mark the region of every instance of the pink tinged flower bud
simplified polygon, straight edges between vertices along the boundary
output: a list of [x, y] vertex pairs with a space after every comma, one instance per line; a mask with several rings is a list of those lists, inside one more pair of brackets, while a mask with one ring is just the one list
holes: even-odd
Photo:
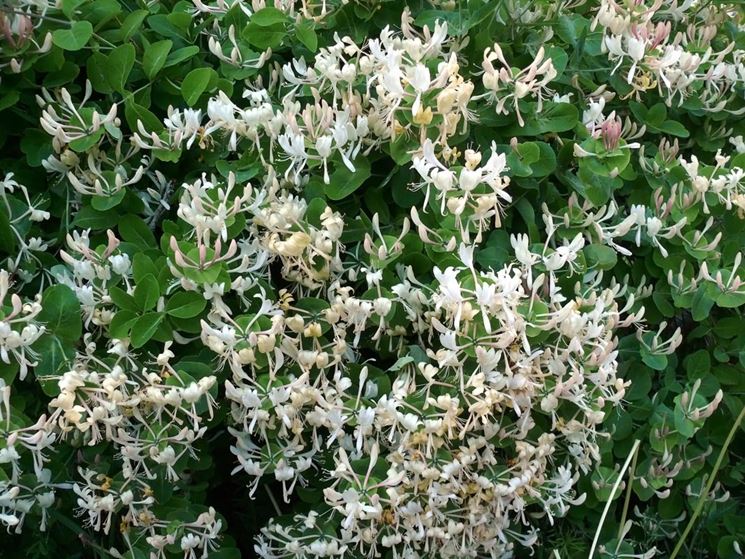
[[27, 15], [22, 15], [18, 23], [17, 34], [17, 41], [16, 43], [18, 47], [21, 47], [33, 33], [33, 24], [31, 20]]
[[0, 31], [11, 46], [15, 47], [15, 43], [12, 34], [10, 22], [6, 18], [5, 14], [0, 12]]
[[114, 251], [119, 246], [120, 242], [116, 237], [113, 232], [109, 229], [107, 232], [108, 241], [107, 246], [104, 252], [104, 258], [108, 258]]
[[656, 27], [654, 36], [651, 44], [651, 48], [654, 48], [659, 45], [667, 39], [670, 33], [671, 29], [671, 24], [668, 20], [668, 22], [659, 22]]
[[177, 264], [182, 267], [188, 267], [188, 265], [180, 251], [176, 251], [174, 256]]
[[617, 148], [621, 137], [622, 125], [620, 119], [616, 118], [609, 118], [605, 120], [601, 126], [601, 135], [605, 147], [607, 151], [612, 151]]

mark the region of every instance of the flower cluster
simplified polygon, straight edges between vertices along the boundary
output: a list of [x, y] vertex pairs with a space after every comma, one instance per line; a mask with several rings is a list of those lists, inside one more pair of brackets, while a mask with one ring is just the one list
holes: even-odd
[[10, 276], [7, 270], [0, 270], [0, 360], [8, 366], [15, 362], [19, 365], [21, 381], [27, 375], [28, 368], [37, 365], [33, 360], [36, 354], [32, 346], [44, 333], [45, 327], [39, 324], [35, 319], [42, 309], [38, 299], [32, 302], [23, 303], [22, 299], [15, 293], [10, 294], [10, 301], [7, 301], [10, 287]]
[[[669, 104], [675, 99], [680, 103], [693, 95], [704, 110], [721, 111], [734, 96], [734, 88], [745, 80], [742, 49], [736, 49], [733, 42], [717, 51], [711, 44], [717, 33], [717, 27], [731, 18], [739, 18], [737, 12], [727, 7], [707, 6], [700, 8], [694, 3], [681, 3], [658, 0], [648, 6], [640, 2], [603, 0], [593, 21], [593, 26], [600, 26], [603, 31], [603, 49], [617, 70], [622, 67], [623, 77], [637, 94], [655, 88]], [[678, 30], [674, 31], [672, 18]]]
[[[435, 281], [430, 286], [417, 281], [410, 270], [392, 290], [394, 298], [376, 298], [365, 304], [353, 297], [337, 298], [313, 332], [300, 313], [284, 317], [287, 330], [276, 343], [284, 355], [284, 368], [294, 356], [298, 374], [263, 378], [252, 364], [254, 379], [235, 371], [227, 396], [234, 401], [232, 414], [243, 430], [233, 429], [239, 440], [234, 450], [245, 470], [254, 477], [270, 472], [289, 490], [305, 482], [314, 463], [327, 463], [322, 456], [331, 455], [337, 467], [329, 472], [331, 485], [323, 491], [324, 501], [337, 518], [341, 531], [332, 535], [318, 524], [317, 512], [296, 517], [290, 525], [275, 523], [266, 529], [258, 549], [263, 556], [328, 557], [355, 548], [364, 556], [372, 556], [389, 546], [406, 555], [419, 555], [435, 548], [442, 557], [461, 556], [471, 548], [498, 558], [516, 541], [529, 545], [536, 537], [524, 514], [534, 506], [550, 516], [564, 514], [569, 506], [583, 501], [573, 488], [581, 471], [588, 472], [598, 454], [596, 439], [608, 405], [622, 401], [627, 385], [616, 376], [617, 356], [613, 331], [639, 320], [641, 313], [625, 315], [634, 298], [622, 310], [615, 302], [621, 290], [564, 295], [556, 282], [561, 265], [533, 278], [524, 264], [509, 265], [497, 271], [476, 272], [468, 246], [460, 245], [460, 266], [434, 270]], [[342, 337], [357, 316], [366, 314], [373, 327], [400, 307], [423, 342], [421, 360], [406, 355], [393, 366], [397, 374], [389, 393], [383, 393], [373, 366], [346, 366], [353, 376], [343, 376], [344, 355], [338, 349], [356, 349]], [[328, 328], [332, 353], [297, 348], [308, 335], [319, 350], [329, 347], [315, 340]], [[557, 468], [551, 465], [559, 454], [568, 457]], [[268, 398], [275, 406], [266, 413], [261, 404]], [[250, 442], [252, 433], [267, 441], [260, 445]], [[387, 336], [398, 334], [388, 323]]]

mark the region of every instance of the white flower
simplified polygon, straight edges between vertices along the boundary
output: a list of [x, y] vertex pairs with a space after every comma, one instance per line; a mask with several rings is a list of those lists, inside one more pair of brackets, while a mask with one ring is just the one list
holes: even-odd
[[128, 274], [131, 264], [129, 257], [126, 253], [116, 255], [112, 255], [108, 258], [110, 263], [115, 274], [124, 275]]

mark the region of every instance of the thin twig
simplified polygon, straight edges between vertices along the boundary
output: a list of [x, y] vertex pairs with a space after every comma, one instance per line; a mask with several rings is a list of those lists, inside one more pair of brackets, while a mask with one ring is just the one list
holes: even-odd
[[276, 499], [268, 486], [265, 485], [265, 489], [272, 503], [274, 508], [277, 515], [281, 516], [282, 512]]
[[743, 407], [732, 427], [718, 456], [713, 469], [700, 496], [693, 513], [683, 533], [677, 543], [669, 559], [674, 559], [680, 551], [687, 537], [701, 512], [710, 492], [717, 474], [727, 450], [732, 441], [737, 430], [745, 415], [745, 407]]
[[638, 447], [633, 453], [633, 457], [629, 472], [629, 480], [622, 513], [618, 536], [619, 544], [623, 536], [624, 527], [626, 520], [633, 486], [635, 471], [638, 455]]
[[625, 472], [628, 468], [633, 457], [635, 455], [641, 441], [637, 439], [635, 441], [631, 451], [627, 457], [625, 462], [620, 472], [616, 481], [613, 486], [607, 502], [602, 514], [600, 521], [593, 540], [588, 559], [592, 559], [599, 540], [600, 534], [614, 497], [616, 492], [617, 491]]

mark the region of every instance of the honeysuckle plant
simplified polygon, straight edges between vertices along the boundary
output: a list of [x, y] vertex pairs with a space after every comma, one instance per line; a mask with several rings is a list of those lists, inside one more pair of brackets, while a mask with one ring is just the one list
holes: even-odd
[[743, 442], [745, 247], [745, 43], [743, 11], [737, 3], [697, 1], [273, 0], [124, 2], [120, 0], [7, 0], [0, 5], [0, 465], [0, 551], [3, 557], [227, 558], [601, 557], [740, 557], [745, 546]]

